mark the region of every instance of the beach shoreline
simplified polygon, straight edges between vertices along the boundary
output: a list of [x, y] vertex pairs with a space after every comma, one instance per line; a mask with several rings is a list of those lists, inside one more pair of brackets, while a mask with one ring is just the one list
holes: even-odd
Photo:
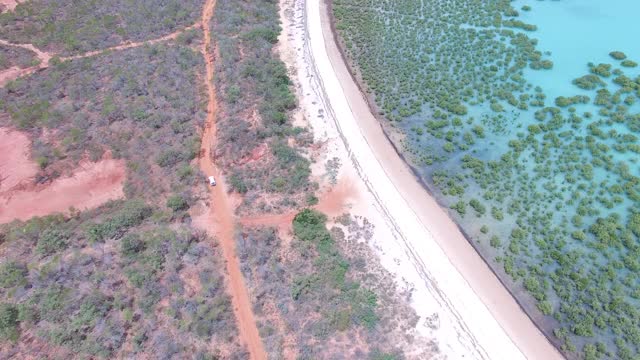
[[[431, 188], [431, 184], [427, 183], [413, 164], [403, 153], [398, 142], [394, 137], [403, 137], [404, 135], [400, 130], [391, 125], [389, 121], [380, 114], [372, 96], [368, 94], [364, 87], [362, 80], [354, 71], [357, 71], [347, 55], [341, 42], [335, 26], [335, 20], [331, 14], [333, 0], [324, 0], [326, 8], [326, 17], [331, 35], [331, 37], [339, 52], [342, 60], [348, 70], [352, 80], [358, 88], [359, 92], [369, 108], [369, 110], [379, 123], [382, 132], [401, 160], [411, 171], [416, 182], [420, 184], [425, 192], [446, 212], [447, 206], [441, 202], [439, 198], [434, 194], [434, 189]], [[536, 300], [520, 285], [515, 282], [501, 269], [496, 269], [485, 257], [481, 255], [480, 249], [467, 232], [460, 225], [450, 218], [459, 231], [498, 280], [507, 291], [533, 324], [560, 353], [561, 351], [562, 341], [554, 337], [551, 333], [546, 331], [537, 321], [550, 321], [541, 314], [532, 314], [527, 308], [535, 311], [535, 304]], [[523, 292], [528, 299], [522, 300], [517, 297], [512, 289], [515, 285], [519, 287], [519, 291]], [[522, 301], [531, 301], [529, 304]]]
[[[326, 3], [311, 1], [306, 4], [307, 17], [306, 31], [318, 76], [343, 141], [360, 176], [401, 235], [408, 252], [412, 254], [415, 268], [423, 267], [431, 293], [435, 290], [442, 299], [440, 305], [452, 312], [473, 345], [476, 358], [530, 358], [542, 356], [546, 359], [563, 358], [557, 350], [534, 324], [504, 286], [489, 266], [469, 243], [459, 228], [439, 205], [403, 158], [374, 114], [372, 107], [346, 64], [344, 54], [339, 51]], [[380, 169], [390, 183], [384, 185], [374, 179], [382, 176]], [[439, 262], [438, 266], [426, 264], [423, 258]], [[358, 135], [364, 139], [361, 145], [353, 144]], [[377, 165], [378, 169], [371, 172], [366, 164]], [[391, 214], [399, 210], [398, 205], [402, 206], [401, 214]], [[437, 256], [436, 247], [442, 252], [442, 258]], [[420, 240], [420, 236], [427, 236], [429, 240]], [[442, 275], [453, 270], [456, 274]], [[375, 159], [367, 158], [368, 151]], [[403, 216], [413, 219], [397, 219]]]

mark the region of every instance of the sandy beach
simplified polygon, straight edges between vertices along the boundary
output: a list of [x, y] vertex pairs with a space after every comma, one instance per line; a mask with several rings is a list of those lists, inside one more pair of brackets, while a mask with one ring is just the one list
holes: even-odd
[[562, 359], [561, 355], [530, 320], [494, 274], [470, 245], [448, 215], [424, 189], [390, 144], [351, 76], [334, 41], [325, 4], [318, 0], [280, 0], [286, 14], [283, 27], [290, 52], [281, 50], [282, 59], [293, 69], [300, 105], [313, 130], [315, 141], [325, 143], [322, 159], [317, 159], [314, 173], [319, 176], [326, 160], [338, 158], [342, 164], [338, 176], [339, 181], [351, 181], [354, 192], [349, 202], [352, 214], [367, 217], [375, 226], [375, 233], [370, 245], [377, 253], [383, 266], [395, 275], [398, 283], [411, 291], [411, 304], [421, 318], [416, 330], [423, 337], [436, 340], [440, 351], [436, 358], [511, 359]]

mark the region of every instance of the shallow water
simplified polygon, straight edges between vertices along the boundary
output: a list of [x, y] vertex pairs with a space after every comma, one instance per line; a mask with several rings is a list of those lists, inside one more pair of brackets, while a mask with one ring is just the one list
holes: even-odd
[[[535, 320], [571, 356], [628, 358], [640, 351], [640, 221], [640, 205], [640, 173], [637, 160], [640, 149], [640, 70], [626, 67], [609, 55], [610, 51], [623, 51], [629, 60], [640, 61], [640, 43], [634, 38], [640, 31], [636, 18], [640, 10], [640, 3], [630, 0], [605, 2], [592, 0], [528, 1], [504, 1], [479, 2], [425, 0], [419, 4], [401, 0], [390, 3], [379, 0], [336, 0], [334, 8], [339, 33], [382, 113], [407, 135], [404, 150], [440, 202], [453, 210], [452, 215]], [[598, 68], [592, 88], [582, 90], [571, 81], [590, 73], [589, 62], [611, 64], [611, 69]], [[573, 106], [556, 106], [556, 97], [589, 96]], [[537, 69], [548, 59], [554, 63], [551, 70]], [[530, 11], [521, 10], [524, 5], [532, 6]], [[537, 30], [525, 31], [531, 23]]]
[[543, 72], [526, 71], [526, 76], [544, 89], [551, 99], [563, 95], [575, 93], [577, 89], [571, 84], [571, 80], [585, 74], [587, 62], [600, 63], [612, 63], [609, 52], [616, 50], [624, 51], [629, 58], [640, 62], [640, 42], [637, 37], [640, 32], [638, 25], [638, 14], [640, 14], [640, 2], [631, 0], [616, 0], [608, 1], [586, 0], [538, 1], [527, 1], [517, 0], [512, 3], [517, 10], [528, 3], [533, 9], [529, 12], [520, 11], [520, 17], [523, 21], [536, 24], [539, 28], [532, 36], [540, 40], [538, 48], [543, 51], [550, 51], [554, 66], [553, 71]]

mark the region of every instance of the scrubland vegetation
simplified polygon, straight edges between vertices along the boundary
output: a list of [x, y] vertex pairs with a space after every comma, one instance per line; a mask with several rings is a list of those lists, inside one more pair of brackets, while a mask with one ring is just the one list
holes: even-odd
[[0, 358], [36, 357], [46, 354], [63, 358], [126, 358], [130, 357], [215, 359], [220, 358], [245, 359], [248, 355], [239, 342], [232, 306], [225, 289], [223, 256], [214, 241], [191, 227], [186, 210], [197, 195], [198, 171], [189, 164], [199, 150], [199, 128], [203, 126], [205, 102], [202, 80], [204, 69], [202, 55], [189, 46], [199, 40], [194, 33], [180, 37], [176, 43], [150, 46], [78, 60], [55, 63], [46, 69], [8, 84], [0, 92], [1, 126], [15, 127], [30, 134], [35, 139], [31, 155], [42, 165], [36, 181], [47, 182], [74, 169], [82, 158], [98, 160], [107, 154], [127, 161], [126, 199], [112, 202], [94, 210], [49, 216], [0, 226], [0, 244], [3, 254], [0, 264]]
[[42, 348], [30, 346], [22, 341], [35, 338], [62, 357], [93, 356], [100, 358], [151, 356], [157, 358], [192, 357], [206, 359], [217, 354], [211, 347], [211, 339], [222, 349], [233, 351], [233, 358], [244, 359], [243, 351], [238, 344], [234, 317], [229, 298], [225, 291], [219, 252], [204, 235], [196, 233], [186, 224], [170, 223], [162, 209], [148, 205], [142, 200], [115, 201], [98, 209], [66, 217], [54, 215], [2, 227], [2, 246], [6, 254], [0, 267], [0, 340], [3, 344], [0, 351], [2, 357], [26, 357], [43, 355]]
[[373, 226], [362, 219], [354, 219], [347, 215], [333, 220], [334, 226], [329, 230], [326, 215], [307, 209], [298, 213], [293, 221], [293, 239], [286, 241], [272, 228], [260, 228], [243, 231], [236, 239], [244, 275], [254, 292], [258, 294], [255, 312], [264, 319], [260, 325], [260, 331], [271, 354], [278, 358], [292, 338], [299, 358], [307, 359], [340, 357], [366, 359], [404, 359], [403, 350], [411, 348], [420, 349], [422, 357], [438, 353], [438, 345], [414, 338], [411, 331], [419, 319], [406, 303], [406, 299], [399, 297], [392, 276], [371, 260], [374, 256], [366, 243], [360, 242], [371, 238]]
[[[216, 153], [220, 157], [220, 162], [230, 175], [229, 180], [232, 189], [246, 195], [239, 211], [243, 213], [254, 211], [267, 212], [304, 206], [314, 188], [309, 179], [310, 163], [301, 153], [301, 147], [309, 145], [312, 140], [311, 134], [305, 129], [293, 126], [288, 112], [296, 107], [295, 97], [290, 88], [291, 83], [284, 65], [272, 51], [281, 29], [278, 24], [277, 4], [266, 1], [253, 1], [240, 3], [232, 1], [218, 1], [213, 23], [213, 36], [218, 45], [219, 57], [216, 62], [216, 85], [221, 106], [217, 115], [219, 141]], [[259, 151], [266, 143], [268, 151]]]
[[39, 61], [37, 58], [35, 53], [26, 49], [18, 47], [0, 45], [0, 71], [16, 66], [20, 68], [27, 68], [33, 66], [38, 65]]
[[[61, 63], [38, 74], [15, 81], [0, 89], [0, 109], [9, 114], [11, 125], [30, 133], [39, 139], [34, 143], [32, 156], [40, 162], [43, 169], [37, 181], [44, 182], [73, 170], [80, 160], [87, 156], [93, 161], [100, 160], [108, 150], [114, 158], [124, 158], [128, 164], [126, 192], [129, 197], [140, 195], [152, 200], [169, 192], [181, 193], [187, 199], [196, 171], [188, 163], [198, 154], [200, 141], [197, 129], [203, 124], [204, 114], [198, 77], [203, 68], [202, 56], [185, 45], [156, 45], [101, 56]], [[50, 139], [38, 138], [45, 129], [55, 135]]]
[[455, 211], [454, 218], [464, 226], [476, 247], [488, 258], [497, 274], [510, 284], [534, 318], [543, 321], [545, 331], [569, 357], [634, 359], [640, 354], [640, 299], [638, 291], [640, 272], [637, 262], [640, 234], [638, 230], [640, 182], [637, 163], [639, 133], [637, 103], [640, 93], [640, 78], [634, 70], [635, 62], [619, 51], [610, 52], [613, 64], [587, 64], [584, 75], [574, 80], [576, 93], [550, 99], [524, 77], [531, 69], [541, 71], [552, 68], [551, 59], [536, 47], [535, 28], [514, 19], [518, 14], [509, 1], [479, 2], [432, 0], [423, 5], [410, 1], [388, 2], [349, 0], [333, 1], [334, 20], [344, 49], [366, 91], [374, 98], [380, 114], [407, 135], [403, 148], [443, 204]]
[[160, 37], [194, 24], [198, 20], [202, 7], [202, 1], [192, 0], [144, 0], [140, 1], [118, 0], [105, 1], [89, 0], [31, 0], [17, 4], [15, 11], [0, 14], [0, 26], [3, 40], [19, 43], [31, 43], [41, 49], [65, 55], [75, 54], [110, 47], [129, 41], [141, 41]]

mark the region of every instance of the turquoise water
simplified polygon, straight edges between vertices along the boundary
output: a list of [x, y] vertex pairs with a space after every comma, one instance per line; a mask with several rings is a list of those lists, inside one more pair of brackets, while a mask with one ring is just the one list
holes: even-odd
[[543, 51], [549, 51], [554, 64], [553, 70], [548, 72], [527, 71], [525, 76], [543, 88], [551, 99], [563, 95], [579, 92], [577, 88], [571, 84], [571, 80], [585, 74], [587, 62], [600, 63], [611, 63], [609, 52], [616, 50], [624, 51], [631, 60], [640, 61], [640, 42], [638, 38], [640, 31], [638, 16], [640, 12], [640, 2], [631, 0], [616, 0], [608, 1], [586, 0], [538, 1], [526, 1], [518, 0], [511, 3], [514, 8], [519, 9], [524, 5], [529, 5], [533, 8], [530, 12], [520, 11], [520, 18], [526, 22], [536, 24], [539, 28], [531, 35], [539, 40], [538, 48]]
[[[420, 1], [334, 0], [334, 17], [348, 55], [383, 116], [408, 136], [400, 146], [441, 204], [447, 206], [470, 240], [545, 333], [570, 357], [631, 359], [640, 354], [640, 130], [640, 68], [609, 55], [613, 51], [623, 51], [627, 60], [640, 61], [640, 43], [634, 38], [640, 31], [636, 22], [640, 1], [500, 1], [426, 0]], [[531, 11], [521, 10], [527, 4]]]

